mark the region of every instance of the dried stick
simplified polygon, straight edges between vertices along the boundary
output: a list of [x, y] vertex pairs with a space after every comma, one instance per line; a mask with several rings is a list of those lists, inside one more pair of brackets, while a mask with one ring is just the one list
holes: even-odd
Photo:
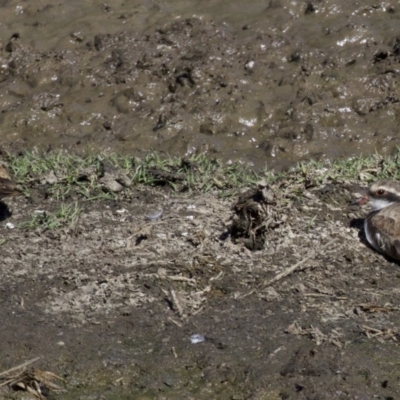
[[[303, 264], [310, 259], [314, 257], [317, 254], [314, 250], [312, 253], [294, 265], [288, 268], [282, 272], [276, 275], [273, 279], [266, 283], [266, 286], [269, 286], [278, 281], [291, 274]], [[331, 245], [336, 241], [337, 241], [337, 238], [334, 238], [319, 249], [319, 253], [320, 252]]]
[[181, 318], [185, 317], [183, 310], [183, 309], [177, 296], [174, 290], [172, 289], [170, 289], [170, 291], [172, 298], [173, 303], [175, 306], [177, 310], [178, 314]]
[[31, 360], [27, 361], [24, 363], [12, 368], [1, 373], [0, 372], [0, 377], [8, 374], [11, 372], [24, 368], [29, 365], [35, 362], [41, 358], [39, 357], [37, 357]]

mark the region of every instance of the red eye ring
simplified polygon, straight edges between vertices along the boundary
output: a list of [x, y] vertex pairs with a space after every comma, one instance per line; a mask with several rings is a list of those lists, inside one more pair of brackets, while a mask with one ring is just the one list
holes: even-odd
[[383, 189], [380, 189], [376, 191], [376, 195], [381, 196], [382, 196], [387, 192]]

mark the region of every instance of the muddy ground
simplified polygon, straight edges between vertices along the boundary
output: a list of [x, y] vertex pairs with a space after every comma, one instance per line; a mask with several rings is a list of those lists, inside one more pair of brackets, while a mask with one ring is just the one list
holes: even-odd
[[239, 0], [192, 2], [169, 1], [117, 2], [107, 5], [98, 0], [84, 2], [64, 1], [49, 4], [42, 0], [21, 4], [14, 1], [1, 1], [0, 42], [0, 135], [4, 148], [65, 148], [80, 152], [90, 149], [131, 152], [155, 150], [181, 156], [198, 152], [207, 152], [225, 160], [239, 160], [261, 167], [281, 168], [303, 159], [340, 157], [374, 152], [391, 153], [399, 143], [400, 87], [399, 83], [400, 25], [398, 4], [391, 2], [378, 4], [374, 1], [353, 2], [327, 1], [294, 2], [254, 0], [245, 6]]
[[[32, 199], [6, 200], [13, 215], [1, 223], [2, 251], [0, 294], [1, 371], [38, 356], [35, 367], [54, 372], [66, 379], [66, 393], [50, 395], [58, 399], [359, 399], [396, 399], [400, 393], [398, 371], [400, 324], [398, 300], [400, 281], [399, 266], [368, 248], [359, 229], [363, 210], [351, 210], [346, 205], [359, 189], [355, 183], [311, 185], [295, 178], [273, 184], [263, 208], [270, 221], [265, 227], [265, 247], [253, 252], [229, 235], [236, 198], [221, 199], [217, 193], [180, 195], [161, 188], [135, 187], [124, 191], [118, 200], [81, 203], [83, 211], [73, 225], [55, 230], [26, 229], [20, 225], [35, 213], [55, 210], [59, 205], [39, 187], [31, 189]], [[0, 398], [19, 399], [21, 395], [3, 387]], [[286, 277], [272, 282], [279, 273], [297, 264], [297, 268]], [[205, 335], [205, 342], [190, 343], [193, 334]], [[149, 220], [145, 218], [161, 210], [163, 214], [159, 219]], [[6, 227], [8, 221], [16, 225], [14, 229]]]
[[[267, 238], [260, 251], [249, 251], [249, 239], [235, 240], [228, 234], [236, 198], [223, 199], [218, 193], [179, 195], [164, 188], [127, 188], [115, 201], [78, 202], [84, 209], [74, 225], [54, 230], [30, 229], [20, 226], [34, 215], [58, 209], [61, 205], [38, 184], [31, 186], [32, 199], [5, 200], [13, 214], [0, 223], [2, 260], [0, 264], [0, 371], [41, 356], [35, 367], [52, 371], [65, 378], [67, 393], [49, 395], [62, 399], [334, 399], [394, 399], [399, 397], [399, 265], [368, 249], [359, 230], [362, 211], [346, 209], [358, 182], [315, 185], [294, 179], [275, 184], [263, 228]], [[303, 159], [333, 158], [374, 152], [391, 153], [399, 143], [400, 88], [399, 81], [400, 41], [398, 4], [394, 2], [286, 1], [221, 1], [116, 2], [91, 1], [83, 2], [34, 0], [24, 3], [0, 0], [0, 148], [16, 153], [36, 146], [48, 150], [64, 148], [76, 153], [109, 149], [130, 154], [153, 151], [181, 156], [201, 152], [231, 160], [279, 169]], [[276, 275], [299, 263], [294, 273], [271, 283]], [[24, 395], [2, 387], [1, 398], [19, 398]], [[205, 342], [191, 344], [193, 334], [205, 335]], [[146, 220], [145, 216], [162, 210], [162, 219]]]

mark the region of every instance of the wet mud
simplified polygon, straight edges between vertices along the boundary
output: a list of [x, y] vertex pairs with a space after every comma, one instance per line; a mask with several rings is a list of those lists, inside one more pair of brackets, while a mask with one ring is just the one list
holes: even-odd
[[282, 168], [303, 159], [348, 156], [376, 151], [389, 154], [398, 144], [399, 84], [398, 79], [399, 45], [399, 13], [396, 5], [367, 2], [351, 4], [334, 2], [255, 2], [244, 11], [242, 3], [233, 2], [229, 7], [218, 2], [172, 2], [168, 7], [163, 3], [136, 5], [87, 3], [84, 7], [73, 2], [50, 5], [41, 2], [19, 5], [11, 1], [4, 3], [2, 11], [6, 22], [0, 28], [0, 132], [3, 147], [16, 150], [35, 147], [72, 149], [77, 152], [110, 148], [120, 152], [158, 151], [179, 156], [204, 151], [227, 160], [240, 160], [261, 167]]

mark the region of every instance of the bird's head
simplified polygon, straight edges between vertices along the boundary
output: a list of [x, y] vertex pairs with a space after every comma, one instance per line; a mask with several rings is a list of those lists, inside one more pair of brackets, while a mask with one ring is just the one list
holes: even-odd
[[376, 211], [395, 203], [400, 203], [400, 183], [395, 181], [385, 180], [380, 180], [370, 185], [366, 194], [360, 198], [356, 200], [353, 204], [362, 205], [369, 203], [374, 211]]

